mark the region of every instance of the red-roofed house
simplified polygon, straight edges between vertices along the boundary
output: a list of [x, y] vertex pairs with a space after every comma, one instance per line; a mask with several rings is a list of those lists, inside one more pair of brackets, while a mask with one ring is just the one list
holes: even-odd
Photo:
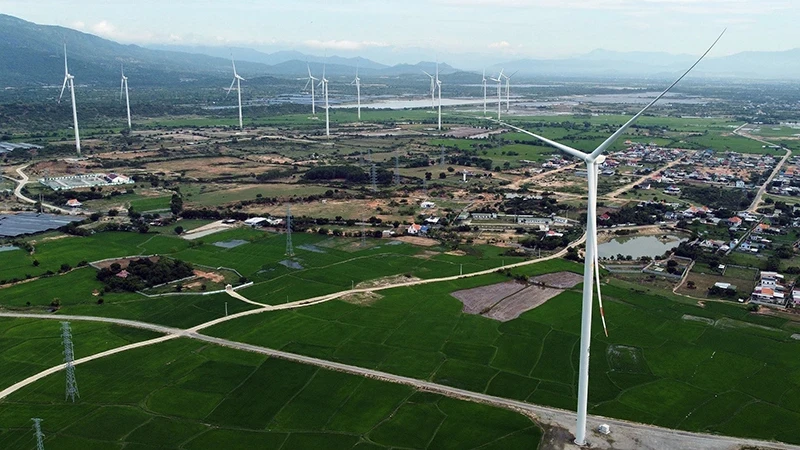
[[125, 279], [126, 278], [129, 276], [129, 272], [123, 269], [118, 273], [114, 276]]

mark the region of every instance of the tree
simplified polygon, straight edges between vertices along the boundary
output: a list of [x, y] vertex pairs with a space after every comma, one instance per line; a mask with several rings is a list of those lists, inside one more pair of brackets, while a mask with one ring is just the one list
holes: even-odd
[[32, 264], [34, 267], [38, 267], [40, 264], [40, 262], [36, 259], [34, 259], [32, 263]]
[[174, 228], [174, 232], [179, 235], [183, 233], [184, 232], [184, 228], [183, 227], [179, 225]]
[[696, 289], [696, 283], [694, 281], [690, 280], [687, 283], [688, 290], [689, 289]]
[[440, 180], [441, 179], [445, 179], [446, 177], [446, 173], [444, 172], [440, 172], [438, 176]]
[[432, 178], [432, 173], [430, 172], [426, 172], [425, 175], [425, 179], [427, 180], [431, 180]]
[[174, 193], [171, 198], [170, 205], [170, 210], [174, 215], [178, 215], [183, 209], [183, 201], [180, 195]]

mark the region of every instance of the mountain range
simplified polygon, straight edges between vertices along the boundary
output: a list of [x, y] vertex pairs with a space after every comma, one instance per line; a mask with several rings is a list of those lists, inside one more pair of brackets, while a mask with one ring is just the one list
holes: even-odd
[[[146, 47], [119, 43], [76, 30], [58, 26], [40, 25], [0, 13], [0, 88], [39, 85], [60, 85], [63, 78], [63, 42], [67, 45], [70, 69], [78, 84], [116, 85], [119, 79], [120, 67], [124, 64], [126, 75], [137, 79], [138, 85], [168, 85], [192, 82], [216, 83], [231, 77], [231, 56], [236, 58], [238, 72], [247, 79], [268, 76], [287, 78], [307, 77], [307, 65], [318, 78], [324, 69], [328, 78], [353, 77], [357, 68], [362, 77], [395, 77], [411, 74], [424, 78], [422, 71], [434, 72], [436, 63], [431, 61], [389, 66], [365, 58], [321, 57], [294, 51], [263, 52], [255, 49], [204, 46], [152, 45]], [[556, 77], [674, 77], [697, 57], [654, 52], [617, 52], [605, 50], [596, 50], [584, 55], [561, 59], [517, 59], [486, 66], [487, 75], [504, 69], [506, 73], [519, 72], [519, 76]], [[800, 49], [777, 52], [744, 52], [728, 56], [707, 58], [695, 71], [695, 76], [766, 79], [800, 79]], [[468, 79], [472, 77], [447, 63], [439, 63], [439, 73], [452, 79]], [[477, 74], [478, 83], [482, 68], [466, 67]], [[449, 55], [455, 60], [459, 55]]]

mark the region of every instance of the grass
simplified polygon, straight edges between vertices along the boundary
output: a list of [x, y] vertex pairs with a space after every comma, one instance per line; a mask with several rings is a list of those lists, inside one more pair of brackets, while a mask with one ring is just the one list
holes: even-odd
[[234, 350], [181, 339], [96, 360], [76, 368], [82, 396], [75, 404], [63, 402], [63, 373], [52, 375], [13, 394], [0, 403], [0, 448], [11, 450], [35, 447], [29, 417], [42, 417], [46, 448], [184, 448], [188, 449], [313, 448], [339, 449], [362, 448], [474, 448], [488, 443], [508, 449], [537, 448], [542, 435], [541, 430], [526, 417], [506, 410], [418, 392], [411, 388]]
[[[599, 319], [595, 316], [591, 363], [590, 412], [680, 429], [767, 439], [783, 439], [796, 444], [800, 438], [785, 434], [779, 418], [800, 414], [800, 402], [789, 401], [792, 392], [800, 392], [800, 369], [800, 365], [792, 355], [800, 349], [800, 344], [789, 337], [795, 330], [786, 319], [755, 315], [732, 303], [709, 302], [703, 307], [646, 294], [633, 283], [633, 288], [603, 287], [610, 338], [604, 337]], [[570, 290], [510, 322], [503, 323], [461, 313], [461, 304], [449, 294], [455, 290], [502, 280], [497, 274], [454, 282], [382, 291], [383, 298], [366, 307], [335, 301], [295, 311], [272, 312], [210, 327], [210, 334], [433, 381], [477, 391], [571, 409], [575, 406], [581, 293]], [[712, 414], [706, 404], [723, 395], [748, 398], [765, 406], [759, 409], [731, 408], [723, 414]], [[733, 428], [729, 423], [745, 423], [756, 412], [775, 420], [770, 426]], [[774, 376], [782, 377], [782, 383], [761, 384], [754, 390], [752, 380]], [[710, 420], [689, 420], [695, 410]], [[684, 320], [684, 315], [707, 318], [708, 322]], [[565, 267], [539, 267], [543, 272]], [[726, 419], [716, 422], [712, 416]]]

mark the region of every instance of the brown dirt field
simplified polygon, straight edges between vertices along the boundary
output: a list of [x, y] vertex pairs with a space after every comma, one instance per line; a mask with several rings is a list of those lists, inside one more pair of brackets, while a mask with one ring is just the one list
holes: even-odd
[[146, 158], [153, 157], [158, 155], [158, 151], [150, 150], [146, 151], [132, 151], [108, 152], [96, 155], [100, 159], [117, 160], [128, 160], [138, 158]]
[[227, 173], [250, 173], [257, 169], [261, 171], [269, 169], [269, 166], [255, 162], [231, 157], [212, 157], [210, 158], [198, 158], [182, 159], [153, 163], [145, 165], [145, 170], [153, 172], [176, 172], [185, 171], [187, 175], [191, 176], [198, 175], [206, 176]]
[[456, 251], [451, 251], [445, 252], [445, 254], [453, 256], [466, 256], [466, 252], [465, 252], [461, 250], [454, 250]]
[[207, 279], [211, 281], [217, 283], [222, 283], [225, 279], [223, 275], [213, 272], [208, 272], [195, 269], [194, 273], [197, 277]]
[[[133, 256], [135, 257], [128, 257], [94, 263], [94, 262], [89, 264], [98, 269], [107, 268], [116, 263], [120, 264], [121, 267], [126, 268], [130, 262], [134, 260], [141, 259], [141, 257]], [[149, 258], [152, 262], [156, 262], [161, 258], [158, 256], [153, 256]]]
[[346, 295], [340, 298], [339, 300], [349, 303], [361, 306], [368, 306], [374, 303], [380, 299], [384, 296], [373, 292], [365, 292], [363, 293], [355, 293]]
[[571, 288], [579, 284], [583, 281], [583, 276], [572, 272], [558, 272], [537, 276], [532, 278], [532, 281], [540, 283], [544, 283], [545, 286], [560, 289], [566, 289]]
[[480, 314], [503, 299], [518, 292], [525, 286], [514, 281], [509, 281], [486, 286], [453, 292], [451, 295], [463, 303], [464, 307], [463, 312], [470, 314]]
[[426, 247], [436, 246], [440, 243], [433, 239], [425, 238], [414, 236], [401, 236], [393, 239], [415, 245]]
[[284, 156], [278, 155], [255, 155], [247, 158], [260, 163], [277, 164], [290, 164], [294, 162], [294, 160], [290, 158]]
[[564, 291], [548, 287], [530, 286], [504, 299], [483, 316], [504, 322], [515, 319], [525, 312], [540, 306], [550, 299]]
[[418, 281], [422, 280], [417, 277], [407, 277], [403, 275], [396, 275], [362, 282], [356, 285], [355, 284], [355, 288], [364, 288], [379, 287], [408, 282]]
[[414, 255], [413, 257], [421, 259], [429, 259], [440, 254], [439, 252], [430, 251], [426, 250], [419, 254]]

